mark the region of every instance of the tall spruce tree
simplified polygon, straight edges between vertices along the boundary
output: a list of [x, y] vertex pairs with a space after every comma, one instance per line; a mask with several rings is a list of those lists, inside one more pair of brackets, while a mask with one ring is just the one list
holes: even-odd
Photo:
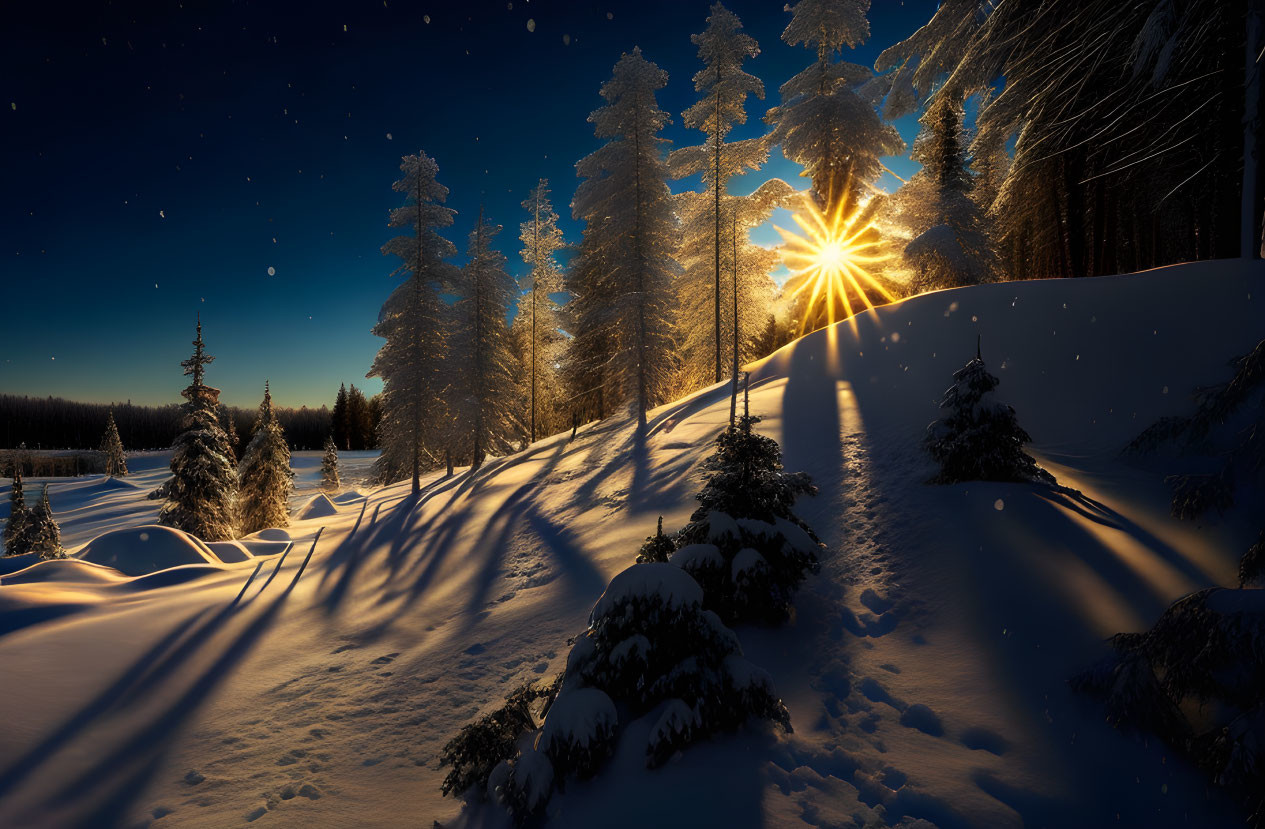
[[240, 466], [241, 530], [243, 534], [250, 534], [266, 528], [288, 526], [288, 500], [293, 491], [294, 474], [290, 465], [290, 450], [272, 404], [269, 385], [266, 381], [264, 398], [261, 403], [253, 437], [244, 454]]
[[685, 340], [686, 364], [700, 374], [704, 363], [711, 371], [701, 377], [719, 383], [726, 369], [722, 351], [725, 327], [722, 321], [722, 260], [727, 259], [732, 245], [725, 242], [733, 220], [724, 209], [729, 179], [760, 167], [769, 157], [767, 137], [730, 142], [725, 139], [736, 125], [746, 123], [746, 100], [749, 95], [764, 99], [764, 83], [741, 68], [745, 60], [759, 55], [757, 41], [743, 32], [740, 19], [720, 3], [713, 4], [705, 31], [691, 37], [705, 66], [694, 75], [694, 85], [701, 98], [682, 114], [684, 126], [702, 131], [707, 138], [701, 146], [680, 148], [669, 155], [670, 172], [675, 179], [702, 174], [705, 191], [678, 196], [683, 222], [679, 259], [684, 269], [680, 281], [684, 318], [681, 330]]
[[402, 177], [392, 188], [406, 197], [406, 205], [392, 210], [389, 226], [407, 231], [384, 244], [382, 253], [398, 257], [401, 263], [392, 275], [403, 275], [406, 280], [391, 293], [372, 332], [385, 340], [368, 375], [382, 378], [380, 438], [381, 453], [374, 466], [377, 479], [388, 483], [411, 475], [413, 493], [420, 492], [420, 472], [438, 459], [446, 429], [444, 373], [446, 353], [446, 308], [438, 292], [455, 278], [454, 267], [443, 260], [456, 254], [455, 246], [436, 231], [452, 224], [455, 211], [442, 205], [450, 192], [436, 180], [439, 168], [434, 160], [422, 153], [403, 157], [401, 164]]
[[529, 218], [520, 225], [521, 257], [530, 268], [519, 283], [524, 295], [519, 300], [513, 331], [520, 364], [524, 366], [524, 383], [528, 392], [527, 435], [530, 443], [553, 427], [561, 395], [557, 368], [565, 341], [560, 329], [559, 307], [550, 295], [563, 290], [562, 275], [555, 254], [567, 245], [557, 224], [558, 216], [551, 205], [548, 181], [542, 177], [522, 205]]
[[3, 538], [5, 556], [21, 555], [29, 552], [29, 540], [28, 529], [32, 515], [26, 505], [20, 457], [16, 451], [12, 455], [12, 484], [10, 492], [10, 512], [5, 524]]
[[40, 499], [31, 511], [24, 533], [26, 537], [26, 547], [25, 552], [37, 554], [41, 560], [65, 558], [68, 554], [61, 544], [60, 529], [54, 518], [49, 498], [48, 485], [44, 484]]
[[915, 143], [912, 158], [923, 166], [897, 195], [905, 206], [904, 214], [914, 237], [904, 249], [904, 255], [916, 274], [912, 286], [917, 292], [990, 282], [995, 276], [996, 264], [986, 215], [971, 197], [974, 181], [967, 167], [968, 142], [963, 127], [963, 109], [960, 95], [950, 88], [942, 88], [933, 98], [921, 120], [923, 129]]
[[362, 391], [352, 383], [347, 394], [346, 418], [347, 438], [346, 446], [349, 450], [360, 451], [366, 449], [371, 444], [373, 428], [368, 403]]
[[341, 485], [338, 467], [338, 454], [336, 445], [332, 436], [327, 438], [324, 448], [321, 467], [321, 489], [327, 492], [336, 492], [340, 489]]
[[450, 404], [452, 437], [450, 445], [455, 457], [469, 458], [472, 468], [478, 468], [488, 454], [507, 451], [513, 438], [521, 432], [512, 397], [506, 392], [512, 387], [514, 358], [511, 352], [507, 319], [516, 290], [516, 282], [505, 270], [505, 257], [490, 245], [501, 228], [485, 221], [481, 207], [478, 219], [469, 237], [468, 262], [458, 273], [453, 286], [458, 298], [453, 307], [455, 326], [449, 339], [454, 373]]
[[105, 474], [110, 477], [122, 477], [128, 474], [125, 453], [111, 409], [107, 416], [107, 424], [100, 449], [105, 456]]
[[[674, 374], [671, 284], [677, 269], [673, 255], [676, 246], [674, 220], [662, 149], [666, 141], [658, 135], [670, 119], [656, 102], [656, 92], [667, 84], [667, 74], [635, 49], [621, 57], [600, 93], [607, 103], [589, 116], [597, 137], [607, 142], [576, 165], [581, 182], [572, 201], [573, 216], [586, 223], [578, 259], [567, 285], [574, 296], [570, 315], [575, 325], [570, 368], [576, 378], [571, 382], [587, 395], [599, 394], [630, 405], [637, 419], [644, 424], [647, 410], [663, 399]], [[609, 400], [601, 399], [600, 408], [610, 409]]]
[[185, 531], [205, 541], [227, 540], [233, 537], [238, 525], [237, 498], [237, 475], [231, 460], [232, 452], [218, 419], [218, 390], [203, 383], [205, 367], [215, 359], [206, 353], [199, 315], [194, 355], [181, 363], [185, 374], [192, 378], [190, 385], [180, 393], [187, 399], [182, 408], [181, 432], [175, 440], [171, 465], [172, 477], [163, 488], [167, 500], [159, 514], [160, 523]]
[[787, 8], [793, 16], [781, 38], [791, 46], [802, 43], [816, 52], [817, 61], [780, 87], [782, 104], [768, 111], [765, 120], [774, 126], [771, 138], [787, 158], [802, 165], [812, 180], [814, 196], [823, 209], [830, 210], [846, 198], [845, 189], [855, 196], [865, 184], [877, 178], [882, 169], [881, 156], [903, 154], [905, 146], [894, 126], [883, 123], [871, 102], [858, 89], [874, 76], [867, 67], [832, 59], [844, 47], [855, 48], [869, 37], [868, 11], [870, 0], [802, 0]]
[[346, 450], [350, 450], [350, 424], [348, 408], [348, 394], [345, 382], [340, 385], [331, 414], [333, 438], [336, 444]]

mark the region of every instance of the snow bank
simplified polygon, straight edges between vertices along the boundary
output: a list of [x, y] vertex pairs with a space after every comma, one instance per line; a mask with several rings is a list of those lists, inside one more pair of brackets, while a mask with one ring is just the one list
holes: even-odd
[[336, 495], [331, 499], [335, 504], [343, 505], [357, 501], [364, 500], [367, 496], [362, 492], [353, 489]]
[[338, 514], [338, 508], [325, 494], [321, 493], [314, 496], [302, 507], [297, 512], [295, 517], [299, 520], [328, 517]]
[[252, 556], [251, 552], [239, 541], [206, 542], [206, 545], [219, 560], [224, 563], [237, 563], [250, 560]]
[[113, 568], [127, 575], [139, 576], [187, 564], [219, 564], [220, 560], [204, 542], [182, 531], [159, 525], [146, 525], [138, 527], [116, 530], [94, 538], [77, 554], [80, 560]]
[[0, 585], [36, 584], [43, 583], [103, 584], [117, 583], [126, 579], [117, 569], [72, 558], [40, 561], [24, 569], [0, 578]]

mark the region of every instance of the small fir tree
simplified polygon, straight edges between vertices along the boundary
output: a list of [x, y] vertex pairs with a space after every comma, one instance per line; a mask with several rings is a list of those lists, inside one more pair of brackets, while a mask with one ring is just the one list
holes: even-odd
[[22, 555], [29, 551], [29, 536], [28, 529], [32, 513], [26, 506], [25, 501], [21, 468], [21, 462], [14, 454], [12, 476], [12, 487], [10, 493], [10, 512], [4, 530], [4, 551], [6, 556]]
[[949, 410], [949, 416], [937, 420], [928, 426], [925, 445], [932, 458], [941, 465], [941, 471], [929, 482], [946, 484], [975, 480], [1009, 482], [1036, 482], [1055, 484], [1055, 477], [1039, 466], [1022, 448], [1032, 439], [1019, 425], [1013, 407], [993, 399], [992, 393], [1000, 381], [987, 371], [977, 345], [977, 356], [954, 374], [954, 385], [947, 390], [939, 408]]
[[25, 552], [36, 553], [41, 560], [64, 558], [68, 556], [61, 544], [59, 528], [53, 516], [46, 483], [43, 488], [40, 500], [31, 512], [28, 524], [24, 532], [28, 546]]
[[673, 541], [663, 533], [663, 517], [659, 516], [656, 534], [647, 538], [642, 546], [636, 559], [637, 563], [667, 563], [675, 548]]
[[708, 606], [728, 622], [757, 622], [776, 624], [788, 617], [794, 593], [809, 572], [816, 571], [821, 544], [811, 529], [793, 510], [799, 495], [816, 495], [817, 489], [805, 473], [786, 473], [783, 468], [780, 446], [772, 439], [756, 433], [752, 428], [761, 418], [750, 415], [745, 402], [743, 415], [716, 439], [716, 453], [704, 463], [709, 477], [696, 499], [701, 503], [687, 526], [678, 533], [672, 562], [689, 572], [704, 588]]
[[167, 500], [159, 515], [159, 523], [179, 529], [207, 541], [225, 540], [233, 537], [237, 527], [237, 481], [227, 437], [219, 426], [219, 390], [203, 384], [205, 368], [215, 357], [205, 354], [199, 318], [194, 356], [182, 362], [185, 375], [192, 377], [192, 382], [182, 393], [187, 402], [183, 406], [182, 430], [175, 440], [171, 464], [172, 478], [164, 485], [163, 493]]
[[243, 534], [250, 534], [269, 527], [284, 527], [288, 525], [288, 500], [293, 490], [294, 474], [290, 465], [290, 451], [272, 405], [269, 386], [266, 382], [264, 399], [261, 405], [253, 437], [245, 452], [240, 466], [241, 528]]
[[124, 450], [111, 409], [108, 414], [106, 430], [101, 445], [101, 450], [105, 455], [105, 474], [110, 477], [122, 477], [128, 475], [128, 470]]
[[326, 439], [321, 468], [321, 488], [327, 492], [337, 492], [341, 485], [338, 468], [338, 453], [334, 440], [331, 436]]

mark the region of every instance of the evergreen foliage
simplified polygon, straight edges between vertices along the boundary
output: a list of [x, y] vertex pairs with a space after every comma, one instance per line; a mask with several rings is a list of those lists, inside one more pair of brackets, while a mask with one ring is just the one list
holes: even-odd
[[455, 323], [448, 337], [452, 372], [450, 401], [450, 438], [447, 446], [457, 458], [469, 458], [472, 468], [478, 468], [488, 454], [502, 454], [511, 450], [511, 440], [522, 433], [514, 399], [507, 392], [514, 384], [514, 357], [511, 351], [507, 320], [511, 304], [516, 294], [516, 282], [505, 272], [505, 257], [491, 245], [500, 228], [485, 221], [481, 209], [477, 222], [469, 237], [468, 262], [455, 276], [453, 288], [458, 297], [452, 309]]
[[241, 513], [241, 533], [248, 534], [267, 528], [288, 526], [288, 500], [293, 491], [294, 474], [290, 465], [290, 452], [282, 429], [273, 411], [269, 386], [265, 383], [265, 392], [252, 438], [244, 454], [239, 468]]
[[994, 399], [992, 394], [1000, 381], [988, 371], [977, 350], [977, 356], [954, 374], [954, 385], [947, 390], [939, 406], [949, 413], [928, 426], [925, 441], [926, 450], [942, 469], [930, 482], [944, 484], [976, 480], [990, 481], [1055, 483], [1054, 477], [1039, 466], [1022, 448], [1032, 439], [1019, 425], [1013, 408]]
[[603, 416], [619, 404], [628, 404], [642, 423], [648, 410], [665, 399], [674, 371], [672, 280], [675, 275], [676, 233], [662, 147], [667, 142], [658, 135], [669, 119], [656, 102], [656, 92], [667, 84], [667, 74], [636, 50], [622, 55], [600, 93], [607, 103], [589, 116], [597, 137], [607, 143], [576, 164], [581, 181], [572, 203], [574, 217], [586, 224], [578, 256], [566, 283], [573, 296], [567, 312], [573, 335], [567, 369], [576, 398], [585, 406]]
[[821, 545], [810, 527], [793, 512], [797, 497], [818, 492], [806, 473], [785, 473], [778, 443], [752, 429], [761, 419], [745, 411], [734, 426], [728, 428], [716, 438], [716, 453], [705, 461], [706, 483], [696, 497], [700, 505], [691, 516], [690, 523], [677, 534], [672, 562], [689, 572], [705, 590], [706, 605], [727, 622], [756, 622], [776, 625], [788, 617], [795, 592], [809, 572], [816, 572]]
[[338, 452], [332, 435], [326, 442], [321, 467], [321, 488], [327, 492], [336, 492], [340, 489], [341, 485], [338, 467]]
[[110, 477], [122, 477], [128, 474], [125, 452], [111, 411], [108, 416], [106, 430], [100, 447], [105, 456], [105, 474]]
[[227, 540], [233, 537], [238, 525], [237, 478], [227, 437], [218, 424], [218, 390], [203, 384], [205, 366], [215, 359], [205, 353], [199, 318], [194, 356], [182, 362], [185, 375], [193, 378], [182, 394], [186, 399], [183, 409], [182, 431], [174, 443], [171, 465], [172, 477], [164, 487], [163, 494], [167, 500], [159, 514], [160, 523], [182, 530], [205, 541]]
[[1257, 540], [1244, 554], [1241, 560], [1239, 572], [1239, 579], [1240, 587], [1246, 587], [1255, 585], [1265, 587], [1265, 530], [1262, 530]]
[[436, 180], [438, 167], [434, 160], [421, 153], [401, 159], [402, 178], [393, 184], [394, 190], [405, 195], [406, 205], [392, 210], [389, 225], [407, 232], [386, 242], [381, 252], [397, 257], [401, 264], [393, 274], [406, 277], [385, 302], [372, 333], [385, 339], [368, 375], [382, 378], [381, 421], [378, 428], [381, 453], [375, 464], [375, 475], [380, 482], [391, 482], [412, 476], [414, 493], [420, 491], [420, 473], [441, 457], [448, 422], [444, 397], [448, 315], [439, 291], [454, 280], [455, 268], [443, 260], [456, 254], [456, 248], [437, 231], [452, 224], [455, 211], [444, 206], [449, 190]]
[[23, 481], [20, 461], [15, 458], [11, 472], [12, 482], [10, 493], [10, 509], [3, 535], [5, 556], [21, 555], [30, 551], [30, 542], [29, 527], [31, 520], [31, 512], [26, 505]]
[[520, 377], [528, 407], [527, 416], [522, 418], [528, 443], [563, 427], [562, 405], [565, 396], [557, 367], [565, 351], [566, 339], [561, 330], [561, 308], [551, 296], [563, 290], [562, 274], [555, 255], [567, 246], [557, 225], [558, 217], [551, 203], [548, 182], [542, 178], [522, 205], [530, 218], [520, 225], [521, 257], [530, 268], [520, 281], [521, 294], [511, 333], [512, 341], [519, 360]]
[[236, 426], [236, 418], [232, 410], [224, 406], [224, 420], [226, 424], [225, 431], [226, 441], [229, 451], [229, 458], [235, 467], [240, 457], [240, 445], [241, 441]]
[[61, 544], [60, 529], [53, 516], [46, 483], [43, 488], [40, 499], [31, 511], [23, 532], [25, 546], [23, 552], [37, 554], [41, 560], [65, 558], [68, 554]]
[[664, 563], [668, 562], [675, 548], [673, 541], [663, 533], [663, 517], [659, 516], [655, 535], [647, 537], [637, 556], [636, 563]]

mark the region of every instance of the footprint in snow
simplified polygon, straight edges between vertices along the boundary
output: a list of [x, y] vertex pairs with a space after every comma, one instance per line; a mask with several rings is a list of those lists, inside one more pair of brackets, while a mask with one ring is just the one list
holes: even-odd
[[391, 662], [400, 655], [398, 651], [393, 653], [387, 654], [374, 659], [371, 664], [387, 664]]
[[961, 743], [970, 750], [984, 750], [999, 756], [1003, 755], [1009, 748], [1008, 742], [1000, 735], [988, 729], [976, 726], [966, 729], [961, 736]]

